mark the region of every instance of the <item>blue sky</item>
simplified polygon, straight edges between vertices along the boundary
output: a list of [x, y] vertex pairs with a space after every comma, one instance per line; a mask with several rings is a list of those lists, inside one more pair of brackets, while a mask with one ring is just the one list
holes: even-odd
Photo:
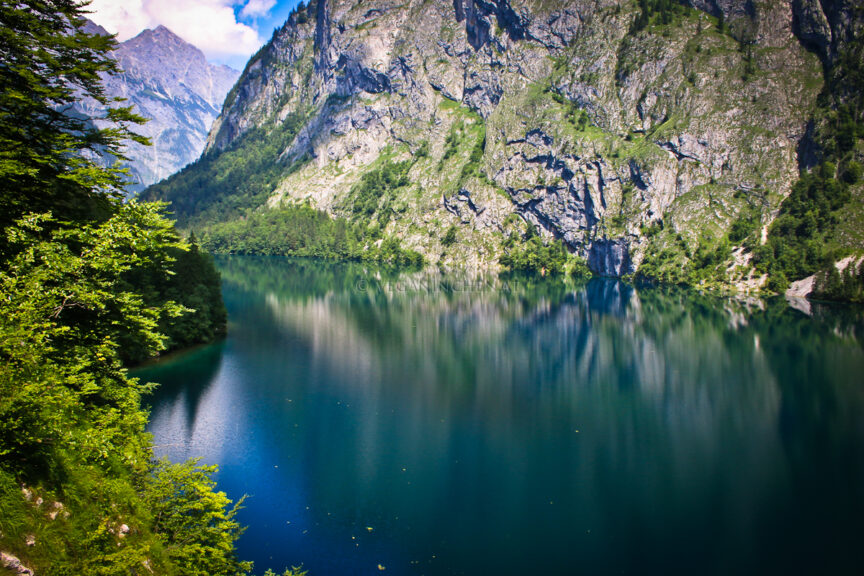
[[90, 18], [123, 41], [136, 35], [144, 29], [164, 25], [184, 39], [202, 50], [211, 62], [226, 64], [241, 71], [250, 56], [265, 42], [270, 39], [273, 29], [282, 25], [299, 0], [92, 0]]

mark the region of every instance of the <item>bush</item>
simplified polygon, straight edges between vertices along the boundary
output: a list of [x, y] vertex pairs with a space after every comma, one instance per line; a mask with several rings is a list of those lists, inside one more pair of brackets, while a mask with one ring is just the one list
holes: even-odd
[[456, 225], [451, 225], [447, 230], [445, 234], [441, 240], [442, 246], [448, 247], [452, 245], [456, 242], [457, 238], [457, 229]]
[[182, 464], [174, 464], [166, 460], [159, 460], [149, 476], [143, 494], [148, 509], [154, 520], [154, 531], [159, 538], [173, 564], [187, 576], [236, 576], [248, 573], [252, 567], [252, 562], [239, 562], [233, 545], [243, 531], [235, 518], [243, 500], [233, 504], [223, 492], [216, 492], [212, 476], [216, 471], [216, 466], [198, 466], [195, 459]]
[[377, 213], [379, 225], [383, 227], [388, 222], [391, 215], [391, 204], [394, 191], [409, 184], [408, 172], [413, 164], [410, 160], [395, 162], [386, 157], [383, 162], [376, 168], [364, 174], [359, 182], [353, 186], [348, 195], [351, 213], [357, 218], [368, 221]]
[[861, 164], [854, 160], [850, 160], [847, 164], [843, 174], [843, 181], [851, 185], [858, 183], [861, 179], [863, 170]]
[[563, 243], [555, 240], [546, 243], [530, 228], [526, 240], [520, 241], [512, 235], [505, 243], [505, 252], [499, 260], [500, 264], [509, 270], [537, 273], [543, 275], [560, 275], [568, 272], [575, 276], [590, 276], [590, 272], [585, 262], [570, 255]]

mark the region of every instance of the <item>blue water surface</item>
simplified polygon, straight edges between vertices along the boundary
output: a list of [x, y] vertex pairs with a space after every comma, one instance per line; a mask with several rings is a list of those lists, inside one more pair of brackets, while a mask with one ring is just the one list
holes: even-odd
[[697, 574], [864, 574], [864, 323], [859, 309], [812, 307], [809, 316], [785, 303], [720, 299], [682, 290], [632, 287], [610, 279], [571, 284], [552, 279], [393, 272], [366, 265], [237, 257], [220, 260], [230, 331], [226, 341], [161, 361], [135, 374], [162, 385], [152, 398], [151, 430], [159, 453], [179, 462], [193, 456], [219, 466], [218, 485], [234, 499], [248, 495], [239, 519], [249, 527], [239, 543], [241, 557], [255, 561], [256, 573], [302, 564], [312, 576], [338, 575]]

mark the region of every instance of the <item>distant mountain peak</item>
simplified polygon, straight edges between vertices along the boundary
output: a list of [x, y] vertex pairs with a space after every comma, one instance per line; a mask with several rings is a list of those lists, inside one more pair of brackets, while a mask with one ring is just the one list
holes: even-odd
[[199, 54], [204, 58], [203, 52], [163, 25], [160, 25], [155, 28], [142, 30], [138, 35], [120, 44], [122, 45], [135, 46], [146, 44], [152, 44], [155, 48], [177, 47], [181, 47], [185, 50]]
[[106, 36], [111, 35], [106, 29], [90, 20], [85, 18], [82, 29], [85, 33], [93, 35]]
[[[226, 66], [209, 63], [202, 51], [176, 34], [164, 25], [159, 25], [152, 29], [145, 29], [134, 37], [118, 44], [113, 54], [122, 71], [120, 75], [105, 77], [106, 95], [124, 98], [149, 122], [136, 130], [151, 139], [153, 146], [144, 147], [130, 142], [127, 153], [131, 160], [129, 166], [139, 189], [170, 175], [197, 158], [203, 149], [211, 125], [221, 111], [225, 96], [239, 76], [239, 72]], [[86, 21], [84, 30], [92, 34], [109, 34], [94, 22]], [[94, 102], [82, 103], [81, 109], [90, 115], [98, 115], [98, 105]]]

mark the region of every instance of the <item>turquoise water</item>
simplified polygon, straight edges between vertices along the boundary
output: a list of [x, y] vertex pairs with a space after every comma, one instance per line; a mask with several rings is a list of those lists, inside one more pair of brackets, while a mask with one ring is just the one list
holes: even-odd
[[816, 308], [812, 318], [781, 303], [744, 303], [669, 289], [639, 289], [605, 279], [574, 286], [548, 280], [452, 277], [431, 273], [398, 274], [363, 265], [234, 257], [220, 262], [231, 331], [226, 341], [151, 366], [137, 375], [163, 384], [152, 399], [151, 429], [159, 454], [178, 460], [196, 456], [220, 466], [219, 484], [233, 499], [248, 494], [240, 519], [249, 527], [239, 546], [242, 557], [256, 561], [256, 572], [302, 564], [312, 575], [709, 574], [864, 574], [864, 323], [856, 310]]

